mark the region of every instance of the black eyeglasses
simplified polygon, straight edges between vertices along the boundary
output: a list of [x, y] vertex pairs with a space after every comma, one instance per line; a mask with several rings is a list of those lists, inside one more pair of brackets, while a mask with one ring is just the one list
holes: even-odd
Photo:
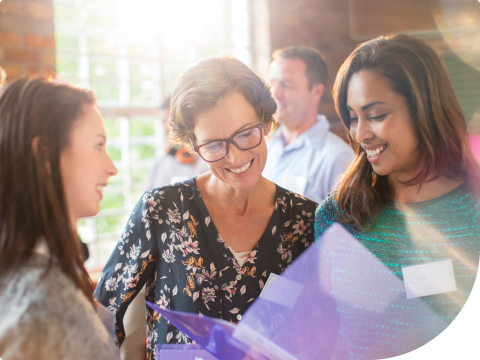
[[259, 146], [262, 141], [262, 131], [263, 123], [240, 131], [227, 140], [214, 140], [198, 146], [194, 145], [191, 139], [190, 140], [194, 149], [202, 159], [208, 162], [212, 162], [219, 161], [228, 155], [228, 145], [231, 143], [240, 150], [248, 150]]

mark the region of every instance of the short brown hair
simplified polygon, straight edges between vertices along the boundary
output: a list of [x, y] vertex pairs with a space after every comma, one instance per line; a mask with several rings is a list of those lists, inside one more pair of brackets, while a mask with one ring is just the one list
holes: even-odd
[[269, 85], [253, 71], [240, 61], [230, 56], [219, 56], [202, 59], [184, 72], [178, 79], [171, 97], [171, 105], [169, 125], [171, 132], [172, 139], [192, 151], [190, 140], [196, 142], [193, 132], [195, 115], [215, 107], [220, 99], [234, 92], [240, 92], [252, 106], [259, 117], [263, 117], [263, 125], [271, 122], [277, 106], [271, 94]]
[[[359, 45], [342, 65], [337, 75], [333, 90], [333, 95], [336, 109], [346, 129], [349, 129], [350, 116], [347, 107], [347, 94], [349, 82], [353, 74], [363, 70], [368, 70], [376, 72], [390, 83], [393, 90], [405, 98], [419, 139], [421, 149], [426, 159], [426, 166], [419, 174], [404, 184], [408, 186], [434, 180], [442, 176], [457, 180], [466, 179], [471, 186], [480, 180], [480, 168], [471, 151], [467, 137], [467, 123], [456, 97], [453, 88], [440, 58], [434, 50], [424, 41], [418, 38], [402, 34], [382, 36]], [[338, 216], [340, 222], [356, 224], [360, 228], [364, 228], [380, 211], [393, 195], [386, 176], [380, 176], [374, 173], [371, 165], [365, 155], [365, 150], [347, 133], [355, 153], [355, 159], [343, 175], [336, 194], [336, 200], [339, 211]]]
[[272, 56], [274, 61], [280, 58], [288, 58], [292, 59], [296, 58], [302, 60], [306, 65], [306, 69], [305, 74], [308, 80], [309, 91], [313, 86], [320, 83], [326, 86], [328, 75], [328, 67], [324, 58], [320, 52], [315, 49], [303, 46], [296, 46], [294, 47], [287, 47], [275, 50]]

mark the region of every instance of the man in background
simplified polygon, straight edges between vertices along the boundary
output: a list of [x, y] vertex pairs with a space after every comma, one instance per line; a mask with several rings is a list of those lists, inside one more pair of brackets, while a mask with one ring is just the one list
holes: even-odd
[[195, 154], [187, 152], [185, 148], [171, 142], [167, 125], [170, 111], [170, 97], [165, 99], [160, 107], [160, 118], [163, 123], [165, 134], [165, 154], [156, 159], [154, 164], [149, 174], [146, 185], [146, 191], [156, 187], [185, 180], [193, 177], [210, 170], [205, 162]]
[[328, 71], [327, 65], [321, 54], [316, 50], [306, 47], [289, 47], [274, 51], [269, 75], [272, 86], [272, 92], [277, 103], [277, 116], [280, 126], [268, 144], [268, 154], [267, 161], [263, 174], [266, 178], [285, 188], [298, 193], [320, 203], [334, 188], [339, 177], [346, 169], [353, 158], [353, 151], [349, 145], [338, 136], [329, 131], [330, 125], [325, 116], [318, 114], [319, 105], [326, 87]]

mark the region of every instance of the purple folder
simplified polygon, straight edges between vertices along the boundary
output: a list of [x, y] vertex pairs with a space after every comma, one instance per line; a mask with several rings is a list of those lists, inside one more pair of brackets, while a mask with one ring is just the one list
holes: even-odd
[[145, 302], [219, 360], [251, 359], [291, 360], [298, 359], [377, 359], [393, 357], [409, 352], [423, 345], [441, 333], [448, 325], [419, 298], [407, 299], [403, 282], [340, 225], [333, 225], [277, 278], [266, 287], [245, 314], [241, 322], [236, 326], [225, 321], [205, 316], [163, 309], [153, 303]]
[[160, 344], [156, 346], [156, 359], [159, 360], [215, 360], [216, 358], [198, 344]]

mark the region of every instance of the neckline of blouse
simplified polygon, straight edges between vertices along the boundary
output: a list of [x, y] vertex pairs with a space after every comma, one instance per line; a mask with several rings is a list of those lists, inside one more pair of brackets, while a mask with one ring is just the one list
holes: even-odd
[[[249, 254], [256, 250], [258, 251], [259, 246], [268, 240], [271, 237], [275, 234], [272, 230], [275, 225], [278, 212], [280, 210], [279, 199], [281, 196], [281, 190], [282, 188], [275, 184], [276, 188], [276, 194], [274, 210], [270, 218], [267, 226], [264, 232], [252, 250]], [[191, 184], [188, 185], [193, 185], [194, 189], [197, 194], [202, 210], [206, 212], [210, 218], [210, 223], [213, 227], [215, 231], [218, 236], [218, 241], [222, 243], [227, 249], [229, 247], [224, 241], [215, 224], [211, 218], [211, 216], [201, 195], [196, 182], [197, 178], [196, 176], [184, 182], [187, 183], [191, 180]]]

